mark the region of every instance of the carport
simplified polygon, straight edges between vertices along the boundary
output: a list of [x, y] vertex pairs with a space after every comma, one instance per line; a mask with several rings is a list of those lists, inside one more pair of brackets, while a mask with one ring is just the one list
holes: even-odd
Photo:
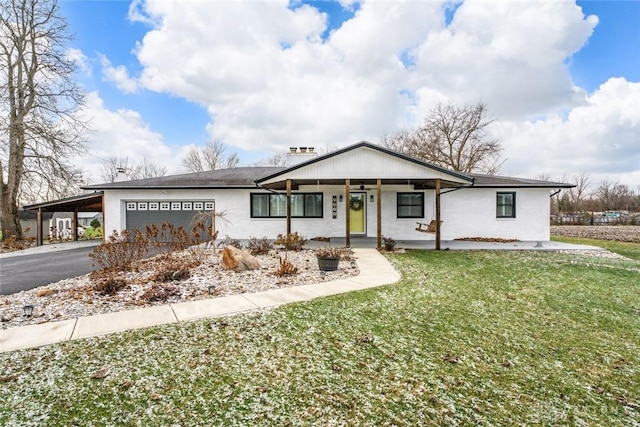
[[43, 212], [73, 212], [72, 231], [73, 240], [78, 241], [77, 225], [78, 223], [78, 212], [100, 212], [104, 215], [104, 192], [95, 192], [93, 193], [80, 195], [53, 201], [36, 204], [24, 207], [24, 209], [37, 211], [37, 246], [41, 246], [43, 242], [42, 224], [43, 220]]

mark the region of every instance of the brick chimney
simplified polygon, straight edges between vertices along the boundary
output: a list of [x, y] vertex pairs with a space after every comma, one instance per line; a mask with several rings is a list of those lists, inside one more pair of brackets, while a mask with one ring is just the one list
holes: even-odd
[[303, 146], [305, 147], [290, 147], [290, 152], [286, 154], [286, 166], [290, 167], [294, 165], [302, 163], [317, 157], [318, 153], [314, 151], [314, 147]]

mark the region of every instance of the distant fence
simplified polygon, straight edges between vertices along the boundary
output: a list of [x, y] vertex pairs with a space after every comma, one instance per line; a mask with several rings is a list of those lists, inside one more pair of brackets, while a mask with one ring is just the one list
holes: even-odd
[[552, 215], [550, 219], [550, 224], [553, 225], [640, 225], [640, 214], [634, 215], [615, 216], [601, 215]]

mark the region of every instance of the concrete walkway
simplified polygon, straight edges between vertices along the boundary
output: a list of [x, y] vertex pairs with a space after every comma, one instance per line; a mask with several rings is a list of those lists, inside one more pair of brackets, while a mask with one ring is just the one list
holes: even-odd
[[360, 275], [344, 279], [294, 287], [271, 290], [255, 293], [235, 295], [118, 312], [108, 313], [54, 322], [12, 328], [0, 331], [0, 352], [5, 352], [42, 346], [66, 341], [106, 335], [116, 332], [153, 326], [227, 315], [272, 307], [292, 302], [309, 300], [322, 296], [332, 295], [394, 283], [400, 280], [400, 275], [382, 254], [372, 248], [357, 248], [353, 250], [360, 270]]

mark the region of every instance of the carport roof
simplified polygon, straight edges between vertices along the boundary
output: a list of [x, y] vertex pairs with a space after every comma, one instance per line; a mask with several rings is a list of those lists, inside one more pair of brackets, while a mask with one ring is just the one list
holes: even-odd
[[101, 212], [103, 207], [103, 192], [95, 192], [93, 193], [80, 195], [53, 201], [45, 202], [23, 207], [27, 210], [35, 210], [42, 209], [43, 212], [72, 212], [76, 210], [79, 212]]

